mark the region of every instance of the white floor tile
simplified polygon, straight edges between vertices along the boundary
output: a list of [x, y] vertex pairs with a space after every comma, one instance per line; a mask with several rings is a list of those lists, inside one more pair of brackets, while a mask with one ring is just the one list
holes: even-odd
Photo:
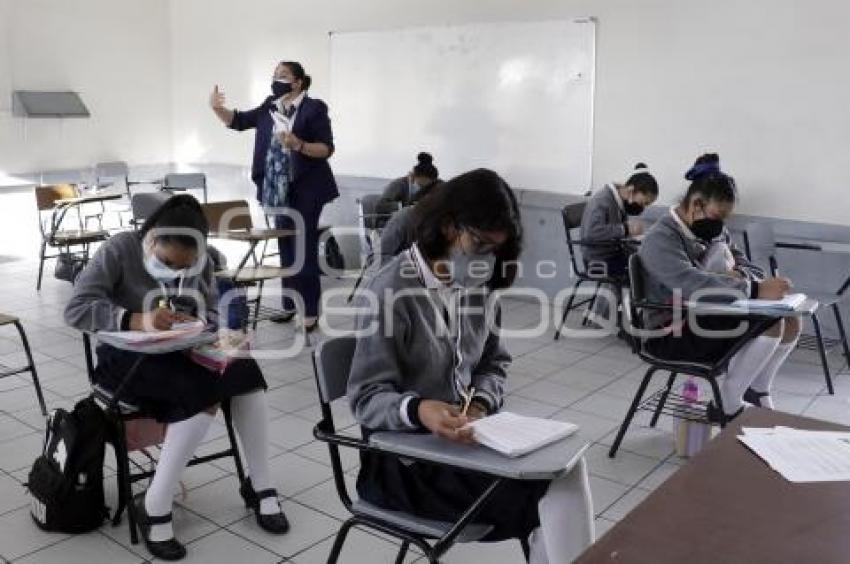
[[226, 530], [220, 530], [187, 545], [188, 554], [186, 559], [181, 561], [187, 564], [195, 563], [202, 564], [231, 564], [235, 563], [266, 564], [281, 562], [281, 557], [261, 547], [238, 535]]
[[122, 547], [108, 538], [96, 532], [73, 536], [63, 541], [50, 546], [16, 561], [25, 564], [90, 564], [98, 562], [108, 562], [112, 564], [133, 564], [142, 562], [145, 558]]
[[612, 459], [608, 457], [608, 447], [601, 445], [592, 445], [586, 454], [590, 474], [606, 478], [628, 486], [634, 485], [646, 477], [658, 464], [658, 460], [621, 450], [617, 453], [616, 457]]
[[339, 521], [297, 503], [286, 502], [281, 505], [291, 524], [291, 529], [285, 535], [276, 535], [270, 534], [260, 529], [253, 514], [229, 526], [227, 530], [237, 534], [264, 548], [282, 556], [289, 557], [306, 550], [332, 535], [339, 525]]

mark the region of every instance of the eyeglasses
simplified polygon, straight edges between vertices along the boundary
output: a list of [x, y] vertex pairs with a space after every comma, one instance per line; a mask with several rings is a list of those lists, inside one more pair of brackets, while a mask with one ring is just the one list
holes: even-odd
[[476, 254], [491, 254], [496, 252], [501, 247], [501, 243], [490, 240], [483, 236], [478, 230], [471, 228], [463, 228], [463, 231], [468, 232], [472, 245], [472, 251]]

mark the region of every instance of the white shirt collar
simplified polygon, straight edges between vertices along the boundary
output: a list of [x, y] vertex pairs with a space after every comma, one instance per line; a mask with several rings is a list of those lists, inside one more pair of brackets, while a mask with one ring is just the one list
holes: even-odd
[[448, 286], [440, 280], [436, 276], [431, 269], [415, 243], [413, 243], [409, 249], [410, 256], [421, 276], [423, 283], [427, 289], [441, 290], [446, 289]]
[[278, 105], [281, 110], [288, 106], [294, 106], [297, 111], [306, 94], [306, 91], [302, 91], [296, 98], [292, 100], [290, 104], [285, 104], [282, 97], [277, 101]]
[[670, 208], [670, 213], [681, 229], [686, 236], [691, 239], [696, 240], [697, 238], [690, 229], [684, 222], [679, 215], [677, 211], [677, 205], [672, 205]]
[[625, 211], [624, 208], [624, 203], [620, 195], [617, 187], [615, 183], [609, 183], [607, 186], [612, 192], [617, 203], [621, 211]]

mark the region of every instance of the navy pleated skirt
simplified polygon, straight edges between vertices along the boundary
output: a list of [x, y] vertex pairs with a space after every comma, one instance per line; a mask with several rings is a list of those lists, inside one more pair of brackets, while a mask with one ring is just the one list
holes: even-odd
[[[494, 481], [493, 477], [443, 466], [427, 464], [373, 453], [361, 453], [361, 468], [357, 482], [358, 495], [363, 499], [386, 509], [406, 512], [424, 518], [454, 523]], [[538, 503], [545, 494], [551, 482], [543, 480], [509, 480], [496, 491], [474, 520], [475, 523], [487, 524], [494, 527], [490, 534], [483, 540], [488, 542], [527, 538], [530, 533], [539, 526]]]
[[[121, 399], [137, 406], [160, 422], [167, 423], [184, 420], [219, 403], [224, 399], [267, 388], [266, 382], [258, 365], [253, 359], [237, 359], [221, 374], [207, 369], [194, 362], [183, 351], [158, 355], [145, 355], [134, 374], [122, 391]], [[123, 351], [107, 345], [100, 345], [97, 349], [98, 361], [94, 377], [97, 383], [114, 392], [139, 357], [139, 353]]]

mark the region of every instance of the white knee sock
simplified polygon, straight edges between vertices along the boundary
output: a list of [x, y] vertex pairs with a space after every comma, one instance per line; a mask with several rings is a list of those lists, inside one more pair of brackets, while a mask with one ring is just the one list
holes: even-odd
[[534, 545], [538, 545], [541, 535], [545, 548], [546, 560], [541, 560], [540, 546], [532, 547], [530, 564], [542, 564], [569, 563], [579, 556], [594, 540], [594, 516], [586, 463], [583, 457], [568, 475], [551, 482], [546, 494], [540, 501], [538, 507], [540, 527], [532, 539]]
[[[160, 456], [153, 479], [145, 495], [145, 509], [149, 516], [162, 516], [171, 512], [173, 498], [180, 476], [186, 465], [205, 436], [214, 417], [206, 412], [202, 412], [188, 419], [168, 425]], [[152, 525], [150, 536], [152, 541], [164, 541], [174, 537], [172, 523]]]
[[[779, 369], [797, 345], [797, 338], [793, 341], [779, 344], [773, 354], [767, 361], [762, 368], [760, 372], [750, 386], [757, 392], [770, 393], [773, 380]], [[771, 397], [768, 395], [761, 398], [762, 407], [773, 409], [774, 407]]]
[[743, 406], [742, 395], [760, 373], [764, 365], [772, 355], [779, 343], [779, 338], [762, 335], [754, 339], [743, 347], [729, 362], [727, 374], [722, 383], [720, 388], [724, 411], [728, 415], [733, 415]]
[[[231, 398], [231, 406], [232, 420], [241, 440], [248, 470], [255, 492], [270, 488], [270, 478], [268, 464], [269, 457], [268, 438], [268, 425], [269, 417], [266, 396], [264, 391], [256, 391], [247, 394]], [[275, 514], [281, 511], [276, 497], [261, 500], [260, 513], [265, 514]]]

